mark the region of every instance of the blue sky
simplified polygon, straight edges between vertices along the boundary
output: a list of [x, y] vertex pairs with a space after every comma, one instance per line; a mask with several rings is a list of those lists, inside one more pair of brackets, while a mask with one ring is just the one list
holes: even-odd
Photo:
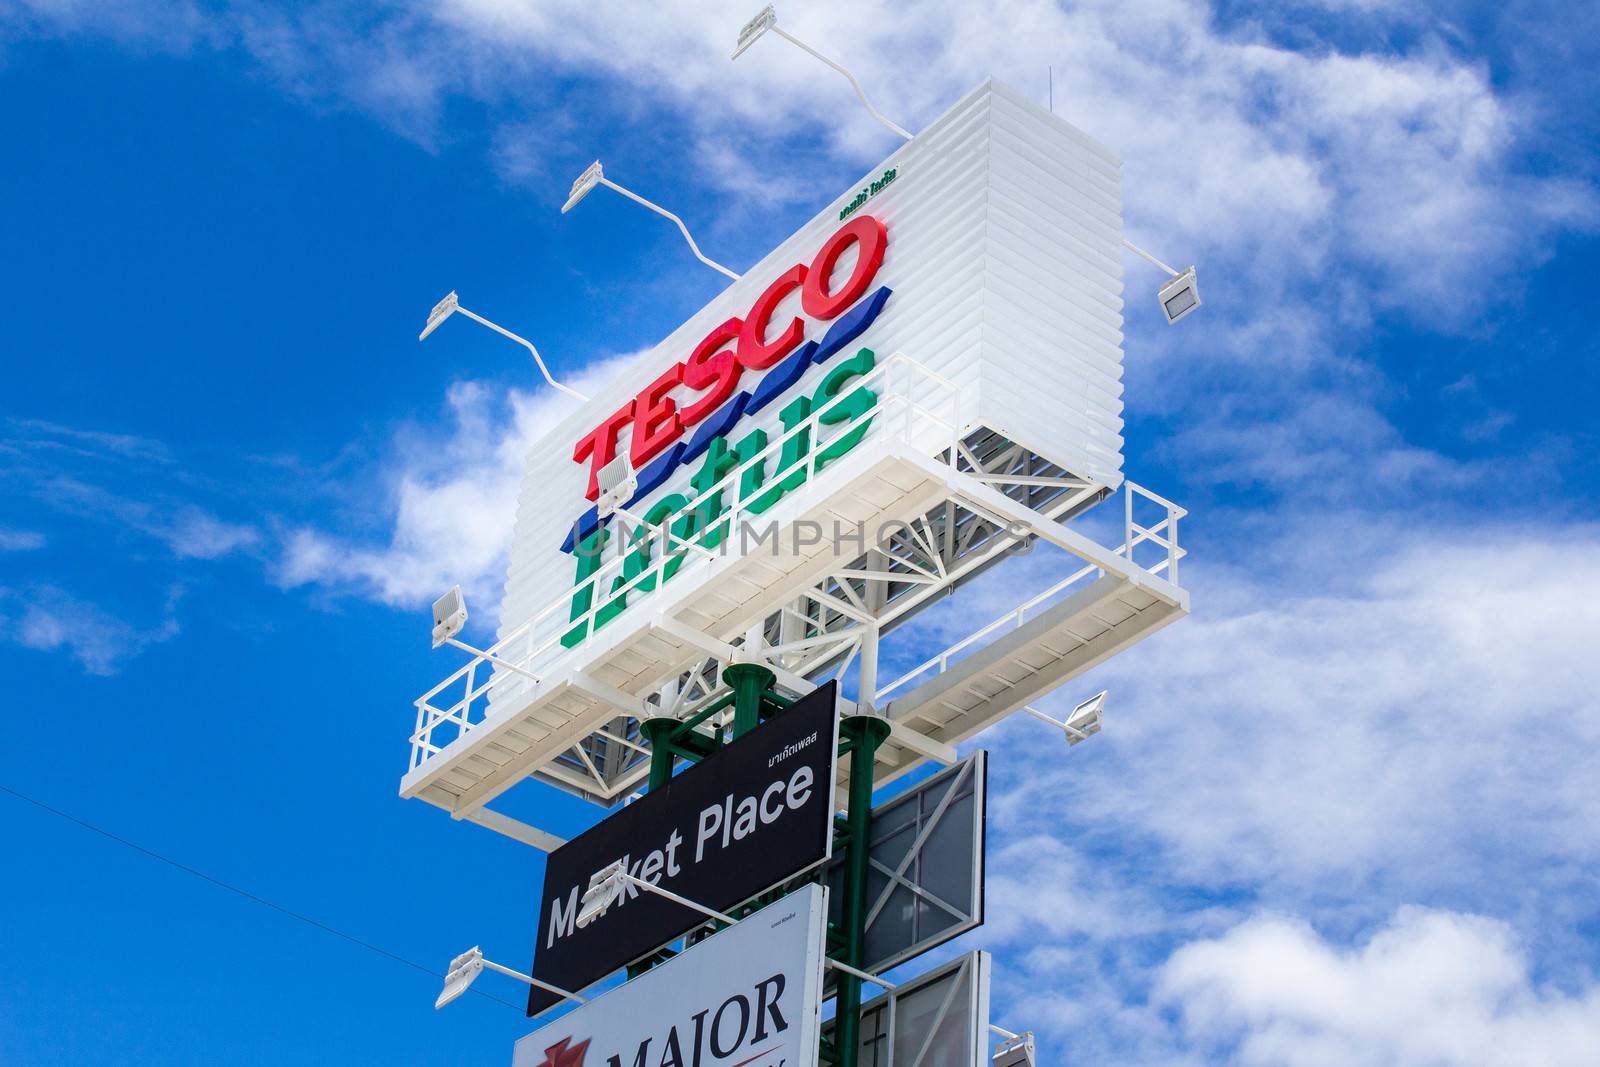
[[[1193, 617], [1083, 680], [1116, 696], [1104, 734], [1040, 766], [1036, 722], [1007, 722], [982, 739], [994, 751], [989, 924], [961, 944], [997, 953], [997, 1020], [1039, 1031], [1043, 1063], [1514, 1065], [1600, 1062], [1600, 812], [1596, 417], [1596, 14], [1555, 5], [1021, 3], [997, 17], [939, 0], [909, 8], [870, 3], [779, 8], [787, 24], [858, 68], [880, 107], [913, 130], [989, 73], [1041, 99], [1053, 65], [1057, 111], [1124, 154], [1129, 233], [1168, 259], [1201, 264], [1206, 308], [1169, 331], [1140, 296], [1156, 279], [1129, 260], [1128, 472], [1187, 507]], [[711, 256], [746, 266], [893, 147], [825, 70], [767, 41], [757, 63], [725, 59], [745, 6], [540, 4], [490, 0], [350, 6], [0, 0], [0, 283], [9, 310], [0, 343], [0, 671], [10, 695], [4, 785], [431, 968], [472, 944], [525, 964], [539, 854], [396, 797], [414, 697], [455, 664], [426, 649], [426, 602], [459, 580], [490, 626], [523, 450], [563, 409], [501, 338], [456, 325], [417, 345], [426, 309], [449, 288], [534, 339], [561, 375], [592, 382], [661, 337], [723, 284], [691, 260], [673, 231], [612, 196], [559, 216], [567, 184], [590, 161], [683, 214]], [[0, 795], [7, 875], [0, 884], [0, 1063], [502, 1063], [527, 1021], [484, 997], [432, 1012], [436, 981]], [[1049, 564], [1043, 554], [973, 592], [1000, 609]], [[575, 832], [597, 812], [552, 793], [542, 825]]]

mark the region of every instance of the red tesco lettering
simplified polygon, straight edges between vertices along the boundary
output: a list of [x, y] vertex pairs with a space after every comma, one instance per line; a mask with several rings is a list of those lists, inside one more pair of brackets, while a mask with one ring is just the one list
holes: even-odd
[[[784, 299], [798, 289], [804, 315], [823, 323], [843, 313], [867, 291], [882, 264], [887, 242], [885, 224], [871, 215], [857, 215], [838, 229], [821, 247], [810, 264], [797, 264], [776, 279], [758, 296], [744, 316], [729, 319], [709, 332], [687, 357], [647, 386], [635, 398], [575, 442], [573, 462], [590, 464], [587, 499], [598, 498], [598, 471], [615, 458], [622, 433], [631, 427], [630, 459], [636, 468], [665, 451], [688, 429], [712, 414], [734, 394], [743, 372], [769, 369], [790, 354], [804, 340], [805, 322], [797, 316], [773, 334], [772, 316]], [[839, 261], [853, 245], [858, 253], [849, 275], [837, 288], [830, 288]], [[681, 385], [701, 395], [681, 409], [670, 393]]]

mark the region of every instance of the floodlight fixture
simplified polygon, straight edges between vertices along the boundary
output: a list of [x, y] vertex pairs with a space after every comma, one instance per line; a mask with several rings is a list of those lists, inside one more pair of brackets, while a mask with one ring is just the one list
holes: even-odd
[[561, 208], [561, 213], [565, 214], [588, 194], [603, 179], [603, 168], [601, 162], [596, 160], [573, 182], [567, 200]]
[[907, 130], [886, 117], [871, 103], [860, 84], [850, 71], [797, 38], [778, 25], [773, 7], [769, 5], [747, 23], [740, 31], [735, 49], [730, 58], [735, 60], [747, 50], [769, 30], [798, 47], [846, 77], [862, 104], [873, 118], [906, 140], [913, 140], [913, 135]]
[[1030, 706], [1024, 706], [1021, 710], [1034, 717], [1053, 726], [1062, 731], [1070, 747], [1078, 744], [1100, 731], [1103, 719], [1103, 711], [1108, 691], [1102, 691], [1077, 705], [1064, 721], [1056, 719]]
[[458, 998], [466, 992], [485, 968], [507, 975], [531, 986], [545, 990], [580, 1004], [586, 1003], [586, 998], [488, 960], [483, 955], [479, 946], [474, 947], [453, 959], [445, 978], [445, 984], [435, 1003], [435, 1008], [438, 1009]]
[[1191, 266], [1185, 271], [1180, 273], [1163, 285], [1159, 291], [1158, 296], [1170, 326], [1200, 307], [1200, 303], [1195, 266]]
[[629, 887], [655, 894], [727, 925], [733, 925], [738, 921], [732, 917], [630, 874], [625, 860], [617, 860], [603, 867], [592, 875], [580, 902], [576, 925], [582, 929], [603, 916], [613, 904], [619, 903]]
[[484, 958], [478, 945], [453, 959], [445, 978], [444, 986], [435, 1003], [436, 1010], [453, 1001], [466, 992], [482, 971], [484, 964]]
[[741, 28], [735, 49], [729, 59], [736, 59], [742, 54], [769, 29], [773, 28], [777, 22], [774, 7], [769, 4]]
[[1196, 268], [1192, 265], [1182, 272], [1176, 270], [1123, 237], [1122, 245], [1167, 273], [1170, 277], [1158, 291], [1158, 299], [1169, 326], [1200, 308], [1201, 302], [1197, 282]]
[[619, 900], [626, 888], [621, 878], [626, 874], [624, 861], [617, 860], [591, 875], [590, 881], [582, 896], [576, 922], [578, 928], [584, 928], [607, 912], [611, 906]]
[[458, 637], [468, 618], [468, 613], [460, 587], [456, 586], [435, 601], [432, 609], [433, 615], [432, 646], [435, 650], [446, 644], [466, 652], [497, 667], [520, 675], [537, 685], [541, 679], [525, 667], [502, 658], [493, 651], [480, 649], [461, 641]]
[[555, 389], [585, 403], [589, 397], [555, 380], [535, 346], [524, 338], [461, 306], [456, 292], [452, 291], [431, 310], [424, 331], [419, 336], [419, 341], [424, 340], [452, 313], [458, 313], [491, 329], [527, 348], [544, 379]]
[[432, 608], [433, 614], [432, 645], [436, 649], [461, 632], [469, 616], [459, 584], [435, 601]]
[[419, 335], [419, 341], [426, 339], [447, 317], [458, 309], [458, 299], [457, 292], [452, 290], [433, 307], [428, 315], [424, 329]]
[[1101, 730], [1103, 719], [1103, 711], [1108, 691], [1102, 691], [1092, 697], [1078, 704], [1068, 716], [1063, 726], [1069, 745], [1075, 746]]
[[992, 1056], [993, 1067], [1035, 1067], [1034, 1035], [1030, 1032], [1025, 1032], [1003, 1042]]
[[596, 503], [599, 516], [605, 517], [621, 509], [632, 498], [638, 487], [638, 479], [627, 453], [623, 451], [602, 467], [596, 476], [599, 493]]
[[698, 260], [734, 281], [741, 280], [739, 274], [704, 255], [690, 233], [686, 225], [678, 215], [621, 186], [605, 176], [601, 162], [596, 160], [573, 183], [567, 200], [561, 210], [565, 213], [578, 203], [597, 185], [603, 185], [673, 222], [677, 227]]

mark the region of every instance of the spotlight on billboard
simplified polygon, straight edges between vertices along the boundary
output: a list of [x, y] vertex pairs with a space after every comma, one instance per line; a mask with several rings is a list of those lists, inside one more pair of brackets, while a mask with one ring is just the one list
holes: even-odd
[[776, 19], [774, 8], [770, 4], [742, 27], [738, 36], [736, 47], [730, 58], [735, 60], [750, 47], [769, 29], [775, 25]]
[[1002, 1044], [992, 1057], [993, 1067], [1035, 1067], [1035, 1053], [1033, 1036], [1031, 1032], [1022, 1034]]
[[467, 991], [484, 968], [484, 958], [479, 946], [475, 946], [469, 951], [458, 956], [452, 960], [446, 976], [443, 989], [435, 1003], [435, 1008], [438, 1009], [458, 998]]
[[432, 308], [428, 316], [424, 329], [419, 336], [419, 341], [424, 340], [447, 318], [458, 309], [458, 297], [456, 291], [451, 291]]
[[599, 515], [603, 517], [626, 505], [638, 488], [638, 479], [627, 453], [620, 453], [596, 474], [599, 493], [596, 503]]
[[1193, 265], [1186, 270], [1176, 275], [1161, 287], [1158, 294], [1161, 306], [1170, 326], [1199, 308], [1201, 302], [1197, 284], [1196, 269]]
[[569, 192], [569, 197], [561, 209], [561, 213], [566, 213], [586, 196], [603, 179], [603, 170], [601, 162], [596, 160], [574, 181]]
[[468, 618], [468, 614], [460, 587], [456, 586], [433, 603], [433, 616], [432, 643], [434, 648], [438, 648], [448, 640], [459, 634]]
[[625, 861], [617, 860], [591, 875], [589, 884], [582, 897], [576, 923], [579, 928], [584, 928], [597, 919], [603, 916], [624, 892]]
[[1108, 691], [1103, 691], [1077, 705], [1067, 717], [1063, 726], [1066, 737], [1070, 746], [1078, 744], [1100, 731], [1103, 719], [1103, 710]]

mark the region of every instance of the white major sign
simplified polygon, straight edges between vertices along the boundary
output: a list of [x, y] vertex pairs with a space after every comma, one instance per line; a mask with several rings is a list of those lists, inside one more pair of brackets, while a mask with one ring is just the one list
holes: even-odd
[[827, 891], [812, 884], [680, 953], [677, 957], [579, 1007], [516, 1043], [512, 1067], [813, 1067], [817, 1064]]

